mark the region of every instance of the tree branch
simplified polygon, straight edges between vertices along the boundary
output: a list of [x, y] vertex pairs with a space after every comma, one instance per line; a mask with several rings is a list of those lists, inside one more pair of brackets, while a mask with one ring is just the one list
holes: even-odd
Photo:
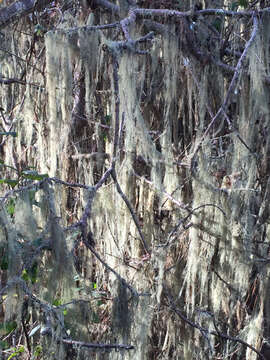
[[261, 359], [266, 360], [266, 359], [263, 354], [254, 347], [243, 340], [236, 337], [231, 336], [224, 334], [220, 332], [210, 331], [206, 328], [202, 327], [194, 322], [193, 322], [183, 315], [181, 311], [177, 308], [175, 303], [172, 297], [169, 293], [167, 289], [166, 289], [165, 293], [167, 298], [169, 302], [169, 307], [186, 323], [192, 327], [197, 329], [201, 332], [204, 337], [208, 334], [211, 335], [231, 341], [237, 342], [247, 347], [256, 353]]
[[109, 349], [126, 350], [130, 350], [134, 349], [134, 346], [130, 345], [122, 344], [104, 344], [98, 343], [96, 344], [92, 343], [88, 343], [80, 341], [77, 341], [69, 339], [61, 339], [61, 342], [65, 344], [70, 345], [77, 347], [84, 347], [94, 349], [108, 350]]
[[209, 132], [211, 128], [217, 119], [226, 112], [231, 100], [231, 97], [236, 88], [238, 80], [240, 76], [240, 72], [243, 66], [243, 63], [247, 55], [247, 53], [253, 42], [258, 31], [258, 19], [254, 12], [253, 13], [253, 29], [249, 40], [246, 45], [244, 50], [238, 62], [232, 79], [227, 92], [225, 99], [223, 103], [220, 107], [216, 114], [212, 119], [210, 123], [202, 136], [200, 140], [195, 147], [192, 157], [194, 159], [203, 141]]

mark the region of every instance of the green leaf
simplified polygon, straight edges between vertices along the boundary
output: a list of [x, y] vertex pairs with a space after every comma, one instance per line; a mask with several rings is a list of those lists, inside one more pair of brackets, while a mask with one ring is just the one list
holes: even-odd
[[104, 119], [107, 125], [109, 125], [111, 121], [112, 117], [111, 115], [106, 115], [105, 114]]
[[37, 171], [33, 170], [23, 170], [21, 174], [24, 178], [32, 180], [39, 180], [37, 181], [43, 180], [43, 179], [48, 177], [48, 174], [39, 174]]
[[6, 209], [9, 215], [13, 216], [15, 211], [15, 200], [11, 198], [6, 205]]
[[52, 303], [54, 306], [60, 306], [62, 303], [63, 302], [59, 299], [54, 299]]
[[38, 268], [38, 264], [36, 261], [31, 268], [30, 270], [23, 269], [21, 276], [23, 280], [27, 282], [29, 281], [33, 284], [37, 282]]
[[19, 171], [15, 168], [11, 166], [4, 163], [0, 163], [0, 166], [4, 166], [5, 167], [13, 170], [17, 172], [18, 174]]
[[23, 269], [21, 276], [24, 281], [27, 282], [30, 280], [29, 274], [28, 273], [26, 269]]
[[37, 345], [34, 350], [34, 355], [35, 357], [39, 357], [41, 355], [42, 351], [42, 346], [41, 345]]
[[14, 321], [9, 321], [11, 322], [0, 323], [0, 335], [5, 335], [5, 336], [12, 332], [17, 327], [17, 323]]
[[13, 188], [18, 184], [18, 180], [6, 179], [0, 179], [0, 184], [7, 184], [11, 186]]
[[92, 315], [92, 321], [95, 323], [100, 323], [100, 319], [97, 313], [95, 312], [93, 312]]
[[239, 5], [243, 7], [243, 8], [247, 8], [249, 4], [248, 1], [249, 0], [239, 0]]
[[14, 352], [8, 357], [8, 360], [9, 360], [15, 357], [21, 353], [23, 353], [25, 350], [24, 346], [21, 345], [18, 349], [14, 348], [13, 347]]

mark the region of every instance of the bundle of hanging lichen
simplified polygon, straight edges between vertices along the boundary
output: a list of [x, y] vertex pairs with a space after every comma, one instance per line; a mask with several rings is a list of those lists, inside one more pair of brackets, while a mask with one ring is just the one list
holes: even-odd
[[[208, 203], [220, 206], [226, 216], [217, 208], [209, 206], [195, 213], [193, 217], [193, 226], [190, 232], [190, 243], [185, 271], [185, 283], [179, 296], [185, 295], [187, 313], [202, 327], [215, 332], [217, 323], [220, 331], [230, 336], [238, 337], [259, 350], [264, 336], [264, 295], [268, 286], [267, 275], [269, 271], [259, 264], [258, 255], [264, 257], [266, 248], [256, 244], [258, 237], [267, 241], [263, 234], [267, 229], [266, 225], [258, 225], [261, 202], [264, 196], [263, 191], [257, 180], [258, 158], [268, 151], [268, 142], [257, 140], [261, 130], [269, 127], [269, 108], [268, 104], [269, 90], [264, 80], [268, 70], [268, 58], [262, 47], [268, 42], [263, 21], [253, 45], [249, 50], [248, 63], [248, 74], [244, 72], [235, 92], [235, 99], [228, 114], [233, 125], [224, 134], [224, 126], [217, 131], [214, 139], [205, 139], [197, 158], [196, 171], [193, 182], [193, 208]], [[203, 358], [204, 351], [224, 357], [236, 352], [238, 358], [256, 359], [257, 355], [254, 351], [233, 341], [228, 341], [221, 347], [220, 339], [208, 335], [209, 342], [197, 331], [189, 327], [185, 337], [185, 356], [188, 360], [196, 348], [199, 357]], [[198, 110], [200, 126], [204, 125], [208, 95], [206, 95]], [[216, 182], [215, 175], [220, 169], [224, 172], [223, 185]], [[205, 69], [204, 84], [211, 83], [211, 69]], [[224, 82], [220, 81], [218, 85], [222, 94]], [[206, 88], [206, 94], [211, 90]], [[199, 130], [196, 135], [200, 138]], [[193, 331], [196, 340], [194, 343]]]
[[[74, 278], [73, 260], [66, 243], [66, 236], [59, 222], [59, 217], [56, 211], [55, 204], [54, 191], [48, 184], [44, 183], [41, 189], [35, 186], [10, 197], [6, 205], [1, 202], [0, 221], [1, 230], [0, 247], [4, 252], [4, 256], [1, 260], [2, 275], [6, 274], [6, 280], [2, 289], [3, 303], [5, 314], [5, 323], [10, 327], [14, 322], [19, 329], [21, 323], [25, 324], [31, 318], [33, 322], [37, 321], [41, 325], [41, 329], [48, 327], [53, 339], [52, 344], [65, 334], [63, 327], [63, 310], [54, 308], [52, 304], [66, 303], [72, 300], [75, 286]], [[70, 330], [74, 327], [75, 321], [78, 328], [78, 316], [74, 320], [73, 313], [68, 318]], [[10, 215], [10, 207], [15, 204], [14, 215]], [[55, 351], [61, 350], [58, 345]], [[7, 264], [4, 268], [4, 258]]]
[[[267, 256], [268, 212], [269, 189], [257, 178], [258, 171], [264, 176], [268, 175], [269, 142], [266, 138], [269, 131], [269, 91], [263, 77], [268, 74], [268, 50], [262, 50], [269, 41], [268, 17], [260, 25], [260, 30], [248, 56], [248, 71], [243, 72], [227, 114], [234, 127], [229, 126], [224, 117], [220, 119], [202, 141], [200, 151], [194, 152], [214, 114], [223, 103], [230, 78], [209, 64], [202, 64], [181, 45], [181, 35], [177, 26], [170, 24], [162, 35], [155, 35], [149, 55], [144, 56], [125, 51], [117, 53], [121, 130], [116, 166], [117, 180], [137, 215], [148, 247], [153, 249], [151, 261], [146, 253], [136, 226], [127, 207], [113, 183], [108, 181], [95, 198], [90, 224], [96, 246], [103, 259], [135, 288], [147, 295], [139, 298], [138, 304], [128, 301], [127, 290], [114, 281], [114, 276], [84, 253], [82, 275], [110, 293], [114, 300], [112, 323], [114, 340], [133, 343], [136, 347], [135, 359], [158, 356], [188, 359], [197, 358], [229, 357], [235, 352], [238, 358], [256, 359], [255, 352], [233, 341], [225, 341], [206, 332], [213, 331], [240, 338], [258, 349], [263, 338], [269, 335], [264, 329], [263, 323], [268, 324], [269, 307], [265, 301], [268, 288], [268, 270], [258, 258]], [[112, 61], [102, 50], [103, 42], [114, 50], [114, 44], [99, 31], [69, 28], [46, 33], [46, 62], [48, 109], [47, 137], [42, 139], [44, 122], [37, 127], [38, 151], [41, 167], [52, 176], [93, 186], [108, 166], [113, 146], [113, 132], [116, 121]], [[66, 301], [71, 298], [74, 285], [70, 251], [79, 233], [70, 231], [68, 238], [62, 228], [66, 224], [68, 211], [73, 221], [79, 219], [88, 198], [88, 192], [68, 193], [61, 187], [53, 189], [46, 187], [36, 192], [36, 200], [40, 202], [40, 211], [27, 192], [20, 195], [17, 200], [15, 220], [10, 219], [3, 208], [0, 213], [1, 228], [0, 239], [4, 247], [9, 247], [9, 257], [13, 267], [9, 277], [20, 276], [25, 259], [30, 259], [33, 242], [40, 238], [52, 244], [44, 259], [44, 276], [41, 284], [34, 289], [42, 299], [52, 303], [55, 295]], [[74, 307], [67, 317], [68, 326], [79, 339], [88, 337], [85, 321], [89, 321], [90, 308]], [[187, 317], [208, 331], [199, 331], [188, 324], [179, 323], [164, 306], [164, 283], [179, 301], [178, 306]], [[190, 209], [205, 205], [192, 213], [190, 228], [173, 237], [168, 235], [188, 212], [183, 203]], [[21, 301], [11, 301], [7, 319], [20, 312]], [[34, 137], [32, 123], [27, 122], [30, 127], [23, 132], [30, 148]], [[33, 108], [29, 107], [26, 118], [30, 121]], [[76, 19], [70, 19], [69, 27], [76, 25]], [[242, 24], [235, 24], [234, 29], [236, 34]], [[17, 251], [22, 244], [26, 252]], [[186, 258], [181, 257], [181, 251], [186, 251]], [[111, 358], [117, 358], [119, 354], [110, 354]], [[201, 42], [205, 33], [199, 33]], [[238, 58], [232, 58], [233, 66]], [[14, 300], [14, 293], [8, 296]]]

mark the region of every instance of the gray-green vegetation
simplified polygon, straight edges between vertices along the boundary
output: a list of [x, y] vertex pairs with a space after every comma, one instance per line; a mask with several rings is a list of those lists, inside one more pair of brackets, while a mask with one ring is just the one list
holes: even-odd
[[205, 1], [201, 4], [187, 1], [162, 0], [150, 1], [120, 0], [116, 2], [106, 0], [49, 2], [40, 0], [9, 3], [3, 0], [0, 9], [0, 171], [0, 335], [1, 359], [184, 359], [222, 359], [243, 360], [268, 359], [270, 347], [269, 266], [270, 143], [269, 64], [270, 11], [268, 1]]

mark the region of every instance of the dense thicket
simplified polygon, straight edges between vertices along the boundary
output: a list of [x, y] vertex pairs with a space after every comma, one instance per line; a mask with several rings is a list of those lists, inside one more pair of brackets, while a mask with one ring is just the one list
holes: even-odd
[[269, 154], [269, 88], [270, 84], [269, 57], [270, 12], [267, 2], [206, 1], [202, 4], [169, 0], [109, 2], [105, 0], [81, 1], [27, 2], [3, 3], [0, 11], [1, 45], [0, 50], [1, 176], [0, 227], [1, 295], [0, 334], [3, 360], [12, 355], [24, 359], [187, 359], [266, 359], [270, 348], [269, 319]]

